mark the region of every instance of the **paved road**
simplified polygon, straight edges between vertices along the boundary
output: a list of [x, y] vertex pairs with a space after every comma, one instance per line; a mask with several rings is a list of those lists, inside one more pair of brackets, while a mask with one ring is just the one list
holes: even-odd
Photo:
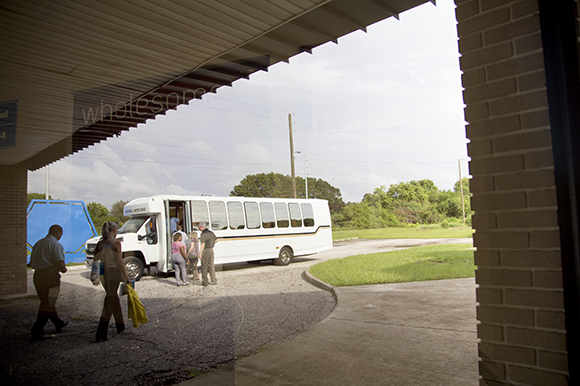
[[218, 273], [218, 286], [201, 287], [197, 286], [176, 287], [172, 278], [145, 277], [135, 286], [147, 310], [150, 322], [138, 328], [130, 327], [119, 336], [111, 328], [109, 341], [97, 344], [92, 342], [104, 295], [102, 287], [93, 287], [88, 278], [88, 270], [83, 268], [72, 270], [63, 275], [61, 293], [57, 306], [60, 316], [72, 322], [65, 330], [50, 341], [29, 343], [29, 332], [38, 307], [37, 300], [13, 300], [0, 303], [0, 378], [14, 385], [34, 384], [53, 385], [71, 384], [80, 385], [151, 385], [174, 384], [190, 376], [255, 353], [284, 341], [315, 325], [327, 316], [335, 307], [335, 300], [331, 294], [304, 281], [302, 273], [310, 266], [321, 261], [363, 253], [370, 253], [417, 245], [453, 242], [470, 242], [469, 238], [446, 240], [356, 240], [335, 243], [334, 249], [312, 256], [301, 258], [288, 267], [278, 267], [268, 263], [226, 265]]

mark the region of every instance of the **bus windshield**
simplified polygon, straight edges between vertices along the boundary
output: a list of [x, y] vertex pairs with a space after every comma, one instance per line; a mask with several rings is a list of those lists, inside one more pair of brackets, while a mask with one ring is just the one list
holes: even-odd
[[131, 233], [136, 233], [143, 224], [148, 218], [149, 217], [132, 217], [119, 229], [118, 234]]

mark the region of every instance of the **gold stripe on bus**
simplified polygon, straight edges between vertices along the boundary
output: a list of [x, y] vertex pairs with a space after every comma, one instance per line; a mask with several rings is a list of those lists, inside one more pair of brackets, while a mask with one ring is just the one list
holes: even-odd
[[273, 234], [261, 236], [257, 235], [240, 236], [236, 236], [218, 237], [218, 240], [237, 241], [241, 240], [254, 239], [269, 239], [276, 238], [293, 237], [297, 237], [316, 236], [322, 228], [332, 228], [329, 226], [319, 226], [315, 232], [305, 232], [293, 234], [288, 233], [286, 234]]

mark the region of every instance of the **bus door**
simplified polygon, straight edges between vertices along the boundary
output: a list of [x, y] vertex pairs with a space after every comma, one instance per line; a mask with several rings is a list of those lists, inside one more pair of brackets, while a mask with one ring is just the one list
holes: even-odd
[[183, 231], [189, 236], [193, 230], [192, 227], [191, 212], [189, 202], [183, 202], [183, 215], [182, 219]]
[[163, 228], [160, 227], [159, 232], [161, 241], [160, 243], [161, 251], [160, 258], [158, 264], [158, 270], [162, 272], [167, 272], [172, 269], [171, 256], [171, 244], [172, 242], [170, 226], [170, 214], [169, 201], [164, 199], [164, 210], [163, 221], [160, 221], [160, 226], [163, 222]]
[[165, 258], [165, 272], [174, 269], [171, 260], [172, 250], [173, 234], [175, 233], [177, 224], [181, 224], [184, 232], [188, 233], [191, 229], [191, 219], [189, 207], [185, 201], [176, 201], [164, 200], [165, 216], [165, 239], [167, 240]]

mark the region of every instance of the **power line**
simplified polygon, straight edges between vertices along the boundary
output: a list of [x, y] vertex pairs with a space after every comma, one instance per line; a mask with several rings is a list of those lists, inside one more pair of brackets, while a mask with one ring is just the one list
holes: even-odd
[[[371, 147], [384, 152], [386, 148], [375, 145], [377, 139], [364, 135], [364, 132], [358, 131], [353, 131], [349, 130], [317, 120], [315, 121], [321, 125], [325, 125], [337, 130], [360, 137], [365, 138], [373, 142], [363, 142], [356, 140], [348, 139], [349, 143], [345, 144], [336, 140], [331, 142], [356, 149], [350, 145], [354, 142], [364, 145], [366, 147]], [[201, 107], [229, 112], [237, 114], [242, 114], [281, 122], [286, 121], [282, 118], [274, 118], [270, 116], [249, 113], [230, 109], [226, 109], [208, 106]], [[224, 120], [221, 118], [202, 116], [202, 117], [227, 121], [280, 130], [285, 130], [285, 128], [268, 125], [262, 125], [235, 120]], [[223, 100], [244, 105], [252, 106], [275, 111], [285, 111], [280, 109], [243, 102], [222, 98]], [[307, 124], [302, 123], [306, 127], [308, 127], [314, 131], [320, 131], [329, 134], [335, 138], [342, 138], [331, 132], [319, 128], [315, 128]], [[422, 153], [418, 155], [403, 153], [393, 150], [389, 150], [390, 153], [395, 153], [403, 156], [420, 157], [426, 160]], [[327, 141], [330, 139], [315, 135], [311, 132], [296, 130], [297, 132]], [[194, 116], [201, 116], [195, 113], [190, 113], [182, 110], [178, 112], [176, 109], [176, 113]], [[301, 114], [295, 114], [307, 119], [314, 120], [302, 114]], [[382, 140], [378, 140], [390, 148], [391, 145], [386, 143]], [[368, 151], [368, 149], [358, 147], [359, 150]], [[414, 151], [411, 149], [407, 149], [410, 153]], [[195, 105], [188, 105], [194, 108]], [[402, 147], [398, 146], [399, 150]]]
[[[370, 140], [372, 143], [356, 141], [355, 142], [384, 151], [385, 148], [374, 145], [377, 141], [376, 139], [365, 135], [364, 131], [358, 131], [348, 130], [319, 120], [315, 120], [309, 117], [299, 113], [295, 114], [296, 115], [315, 122], [321, 125], [325, 125], [340, 131]], [[283, 122], [284, 118], [272, 118], [271, 116], [267, 116], [243, 112], [239, 112], [235, 110], [218, 108], [207, 106], [202, 107], [252, 116]], [[244, 105], [252, 106], [275, 111], [285, 112], [284, 110], [245, 102], [237, 101], [225, 98], [221, 98], [223, 100]], [[303, 124], [303, 125], [310, 128], [315, 131], [318, 130], [339, 138], [336, 134], [319, 128], [315, 128], [307, 124]], [[325, 140], [327, 139], [315, 135], [311, 133], [298, 130], [295, 131]], [[390, 150], [391, 152], [403, 155], [408, 155], [405, 153], [401, 153], [396, 151]], [[389, 147], [393, 145], [386, 143], [383, 140], [377, 140], [383, 143]], [[399, 149], [404, 149], [413, 152], [413, 150], [408, 148], [402, 148], [398, 146]], [[353, 142], [353, 140], [349, 138], [348, 142]], [[180, 111], [179, 113], [189, 114], [188, 113]], [[276, 129], [284, 129], [281, 127]], [[431, 155], [435, 156], [437, 155], [433, 154]]]
[[[124, 163], [126, 162], [139, 163], [145, 163], [165, 165], [178, 165], [187, 166], [202, 167], [223, 165], [224, 167], [229, 165], [224, 165], [220, 162], [210, 162], [198, 163], [194, 164], [190, 163], [175, 161], [161, 161], [138, 159], [129, 159], [125, 158], [121, 159], [109, 157], [99, 156], [78, 156], [77, 160], [78, 159], [84, 159], [105, 160]], [[237, 162], [236, 166], [262, 166], [265, 164], [259, 163], [241, 163]], [[285, 161], [284, 163], [268, 163], [271, 165], [286, 165]], [[214, 169], [212, 170], [222, 170], [220, 169]]]

